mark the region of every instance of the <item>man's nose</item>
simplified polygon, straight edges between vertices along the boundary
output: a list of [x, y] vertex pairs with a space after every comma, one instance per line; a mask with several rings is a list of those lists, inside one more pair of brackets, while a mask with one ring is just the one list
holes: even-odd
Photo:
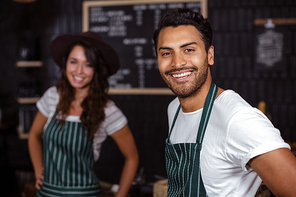
[[173, 66], [177, 68], [181, 67], [185, 65], [186, 65], [187, 62], [182, 54], [176, 53], [174, 56], [173, 62]]

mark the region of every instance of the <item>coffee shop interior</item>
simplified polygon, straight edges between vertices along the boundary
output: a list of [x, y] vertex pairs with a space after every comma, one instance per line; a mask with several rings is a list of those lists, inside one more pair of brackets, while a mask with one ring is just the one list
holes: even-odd
[[[63, 34], [78, 34], [85, 30], [83, 16], [84, 12], [83, 5], [85, 1], [81, 0], [1, 0], [0, 5], [0, 116], [0, 197], [14, 197], [29, 196], [35, 179], [32, 164], [29, 157], [27, 137], [29, 128], [36, 113], [36, 102], [48, 88], [55, 85], [60, 76], [59, 69], [50, 56], [49, 47], [50, 42], [57, 36]], [[203, 11], [208, 18], [213, 28], [213, 44], [215, 48], [215, 63], [211, 69], [214, 80], [218, 86], [238, 92], [247, 102], [263, 111], [281, 133], [283, 139], [291, 145], [293, 151], [296, 146], [296, 14], [296, 0], [204, 0], [200, 1], [196, 0], [189, 3], [201, 2]], [[165, 142], [168, 132], [167, 106], [175, 97], [166, 87], [162, 81], [157, 70], [157, 62], [153, 61], [152, 69], [148, 64], [144, 65], [145, 77], [137, 79], [142, 73], [132, 69], [139, 69], [135, 66], [131, 68], [123, 63], [121, 73], [137, 73], [133, 76], [129, 76], [135, 81], [121, 83], [120, 79], [112, 78], [118, 81], [111, 85], [110, 94], [116, 104], [123, 112], [127, 118], [138, 149], [140, 160], [138, 169], [134, 183], [131, 189], [130, 196], [152, 196], [154, 183], [166, 178], [164, 151]], [[107, 187], [114, 184], [118, 184], [123, 163], [123, 158], [113, 139], [109, 138], [104, 142], [99, 160], [95, 164], [95, 170], [103, 184]], [[143, 0], [121, 0], [119, 4], [126, 1], [132, 4], [150, 4], [151, 2]], [[187, 0], [172, 1], [160, 1], [159, 3], [167, 4], [174, 3], [179, 6], [186, 5]], [[147, 29], [149, 44], [154, 30], [153, 25]], [[144, 52], [154, 47], [142, 45], [136, 49]], [[123, 54], [123, 58], [130, 57], [135, 57], [134, 51], [136, 47], [132, 46], [131, 54]], [[143, 18], [144, 23], [150, 20], [155, 24], [153, 16], [149, 18]], [[116, 5], [116, 9], [121, 9], [121, 5]], [[124, 91], [111, 91], [118, 88]], [[115, 49], [117, 43], [112, 43]], [[159, 10], [160, 16], [164, 13]], [[156, 86], [152, 81], [157, 81]], [[122, 76], [128, 78], [128, 74]]]

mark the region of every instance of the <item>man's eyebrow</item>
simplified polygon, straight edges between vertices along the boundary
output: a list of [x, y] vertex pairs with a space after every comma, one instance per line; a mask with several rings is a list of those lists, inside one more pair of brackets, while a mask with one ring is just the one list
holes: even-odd
[[[191, 43], [187, 43], [185, 44], [180, 46], [180, 48], [181, 48], [194, 44], [198, 44], [195, 42], [189, 42]], [[159, 50], [170, 50], [173, 48], [167, 47], [160, 47]]]
[[159, 51], [162, 50], [171, 50], [173, 48], [167, 47], [161, 47], [160, 46]]
[[183, 45], [182, 44], [180, 48], [186, 47], [186, 46], [194, 44], [198, 44], [195, 42], [190, 42], [192, 43], [187, 43]]

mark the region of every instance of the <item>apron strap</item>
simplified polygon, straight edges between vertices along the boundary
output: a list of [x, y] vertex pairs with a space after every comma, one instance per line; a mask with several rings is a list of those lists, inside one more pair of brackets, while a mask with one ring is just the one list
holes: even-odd
[[177, 118], [180, 110], [181, 106], [179, 105], [175, 113], [175, 114], [171, 128], [167, 139], [170, 139], [171, 134], [175, 124]]
[[[205, 102], [199, 127], [198, 132], [197, 139], [196, 137], [196, 142], [200, 144], [202, 143], [206, 128], [208, 123], [212, 108], [217, 92], [218, 89], [214, 82], [212, 80], [211, 84], [210, 89], [207, 95]], [[175, 114], [170, 131], [167, 139], [169, 140], [173, 129], [177, 118], [180, 110], [181, 106], [179, 105], [175, 113]]]
[[211, 85], [211, 86], [206, 98], [202, 113], [202, 114], [198, 131], [198, 133], [196, 141], [199, 145], [200, 144], [202, 143], [206, 128], [208, 123], [212, 108], [217, 92], [218, 89], [214, 82], [212, 80]]

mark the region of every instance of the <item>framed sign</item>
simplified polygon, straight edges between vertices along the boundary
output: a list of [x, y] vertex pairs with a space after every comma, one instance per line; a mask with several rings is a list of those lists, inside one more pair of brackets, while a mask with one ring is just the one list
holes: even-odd
[[116, 50], [119, 56], [121, 66], [118, 72], [109, 78], [110, 90], [110, 94], [172, 94], [171, 90], [167, 88], [160, 76], [152, 38], [153, 33], [161, 17], [169, 10], [175, 8], [189, 8], [197, 12], [202, 13], [205, 18], [207, 18], [207, 0], [129, 0], [125, 1], [121, 0], [114, 1], [110, 0], [104, 1], [83, 1], [83, 31], [91, 30], [100, 34], [104, 40]]
[[284, 39], [284, 32], [282, 29], [278, 28], [266, 29], [263, 27], [261, 27], [256, 28], [256, 39], [255, 62], [256, 70], [285, 70], [286, 60], [285, 56], [284, 55], [285, 44]]
[[270, 19], [257, 19], [253, 22], [256, 26], [255, 31], [256, 36], [255, 45], [255, 70], [265, 70], [263, 71], [271, 70], [285, 70], [287, 61], [285, 49], [287, 48], [287, 43], [289, 42], [288, 37], [285, 32], [287, 27], [291, 25], [296, 25], [296, 18], [277, 18], [273, 19], [269, 18]]

